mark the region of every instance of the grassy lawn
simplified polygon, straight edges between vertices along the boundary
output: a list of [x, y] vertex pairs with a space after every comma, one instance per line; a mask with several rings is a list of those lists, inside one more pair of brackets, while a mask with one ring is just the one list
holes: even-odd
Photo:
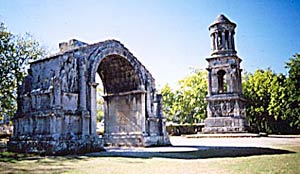
[[183, 173], [187, 174], [192, 173], [204, 173], [251, 173], [300, 173], [300, 144], [298, 145], [275, 146], [270, 148], [213, 148], [189, 152], [161, 152], [140, 154], [122, 155], [123, 157], [106, 152], [93, 154], [86, 156], [49, 157], [46, 157], [17, 155], [10, 153], [2, 152], [0, 161], [0, 173], [84, 173], [115, 173], [122, 174], [147, 173], [151, 174], [158, 173], [172, 173], [170, 174]]

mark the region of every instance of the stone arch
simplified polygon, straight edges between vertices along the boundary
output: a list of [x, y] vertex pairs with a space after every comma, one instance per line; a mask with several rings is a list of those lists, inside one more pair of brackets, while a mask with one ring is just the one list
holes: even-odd
[[104, 58], [114, 56], [118, 56], [123, 58], [127, 60], [133, 67], [139, 78], [140, 82], [141, 85], [145, 82], [146, 78], [142, 71], [144, 68], [132, 54], [124, 47], [118, 42], [113, 40], [111, 41], [113, 44], [109, 43], [112, 45], [107, 45], [105, 48], [99, 47], [94, 53], [89, 56], [90, 63], [89, 68], [90, 69], [89, 80], [92, 83], [96, 82], [95, 81], [95, 75], [101, 62]]
[[[60, 44], [60, 52], [52, 56], [48, 57], [32, 62], [29, 72], [31, 72], [19, 89], [18, 96], [18, 110], [14, 118], [14, 133], [9, 142], [10, 151], [27, 152], [40, 152], [48, 154], [68, 154], [97, 151], [103, 149], [103, 143], [112, 145], [139, 146], [165, 145], [170, 144], [165, 127], [165, 119], [161, 113], [161, 97], [155, 94], [155, 84], [152, 76], [133, 54], [119, 42], [114, 40], [110, 40], [93, 44], [89, 44], [76, 40], [70, 40], [69, 43], [64, 43]], [[105, 115], [107, 120], [106, 124], [105, 135], [101, 141], [96, 132], [96, 86], [97, 88], [96, 77], [97, 72], [103, 80], [106, 90], [104, 100]], [[45, 79], [50, 79], [50, 82], [45, 83]]]
[[104, 86], [104, 93], [109, 94], [125, 92], [134, 90], [138, 90], [141, 83], [141, 79], [138, 76], [134, 68], [124, 57], [117, 55], [112, 55], [105, 57], [101, 62], [98, 67], [97, 73], [99, 74]]
[[[112, 42], [113, 46], [108, 46], [104, 49], [100, 47], [94, 52], [96, 53], [90, 55], [89, 64], [90, 69], [88, 78], [89, 84], [87, 90], [89, 98], [87, 100], [87, 105], [90, 112], [92, 122], [91, 127], [92, 134], [96, 129], [96, 98], [97, 94], [96, 90], [97, 84], [95, 80], [96, 73], [98, 73], [102, 81], [104, 89], [104, 124], [105, 126], [103, 139], [106, 145], [122, 145], [122, 144], [138, 146], [143, 146], [143, 136], [146, 132], [146, 110], [147, 90], [144, 86], [148, 83], [149, 79], [154, 80], [145, 70], [143, 65], [125, 48], [117, 42]], [[124, 133], [127, 137], [126, 139], [119, 137], [124, 137]]]

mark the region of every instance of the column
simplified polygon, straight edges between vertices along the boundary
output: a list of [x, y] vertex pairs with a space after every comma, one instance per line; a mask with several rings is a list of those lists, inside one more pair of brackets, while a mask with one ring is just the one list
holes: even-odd
[[215, 41], [214, 39], [215, 43], [216, 49], [217, 51], [219, 49], [218, 40], [218, 33], [216, 33], [218, 32], [214, 33], [214, 37]]
[[242, 80], [241, 76], [242, 72], [242, 69], [239, 69], [238, 72], [239, 72], [238, 75], [238, 85], [239, 83], [238, 88], [239, 86], [238, 91], [240, 95], [242, 92]]
[[57, 133], [57, 127], [56, 123], [57, 125], [56, 120], [57, 114], [56, 113], [52, 113], [49, 118], [50, 126], [50, 132], [49, 133], [53, 135]]
[[232, 38], [231, 36], [232, 42], [232, 49], [235, 50], [234, 36], [234, 32], [232, 30]]
[[225, 33], [226, 32], [222, 32], [222, 50], [224, 50], [226, 46]]
[[57, 77], [55, 78], [54, 79], [54, 100], [56, 109], [60, 109], [61, 107], [61, 100], [62, 96], [61, 85], [61, 80]]
[[208, 101], [207, 106], [207, 116], [208, 118], [213, 117], [213, 114], [210, 108], [211, 103], [212, 102]]
[[147, 135], [146, 124], [147, 121], [146, 120], [146, 96], [147, 94], [145, 92], [141, 92], [140, 96], [141, 98], [140, 103], [141, 101], [140, 105], [141, 103], [141, 108], [140, 112], [141, 110], [140, 116], [141, 114], [141, 126], [142, 134]]
[[231, 31], [229, 31], [228, 34], [228, 49], [232, 49], [232, 38]]
[[109, 111], [109, 106], [110, 108], [109, 104], [109, 100], [110, 100], [109, 96], [104, 96], [104, 136], [108, 135], [110, 132], [109, 126], [108, 124], [110, 120]]
[[85, 74], [86, 70], [85, 61], [83, 58], [78, 61], [80, 61], [79, 64], [79, 78], [80, 82], [79, 80], [80, 96], [80, 109], [82, 110], [86, 110], [86, 84], [87, 86], [86, 80], [86, 76]]
[[87, 106], [86, 102], [87, 96], [87, 88], [86, 73], [86, 69], [85, 60], [83, 57], [79, 57], [79, 87], [80, 91], [79, 96], [79, 108], [81, 112], [81, 131], [82, 135], [88, 135], [89, 133], [89, 120], [90, 119], [86, 118], [87, 112]]
[[215, 38], [214, 34], [215, 33], [211, 34], [212, 44], [212, 50], [214, 51], [216, 49], [215, 46]]
[[237, 100], [235, 100], [234, 111], [234, 117], [239, 117], [240, 116], [240, 112], [239, 101]]
[[158, 130], [159, 128], [158, 132], [159, 130], [159, 135], [164, 135], [163, 128], [164, 127], [163, 123], [163, 119], [162, 106], [162, 96], [161, 94], [157, 94], [156, 96], [157, 104], [157, 116], [159, 119], [159, 126]]
[[211, 69], [207, 68], [208, 74], [208, 96], [211, 96], [211, 92], [212, 90], [211, 87], [212, 89], [211, 82]]
[[96, 98], [97, 94], [97, 90], [96, 90], [98, 83], [92, 82], [91, 84], [90, 82], [91, 96], [91, 111], [90, 115], [91, 113], [90, 122], [90, 134], [95, 135], [96, 135], [96, 125], [97, 127], [96, 119], [97, 115], [96, 117], [97, 111], [96, 113], [97, 109], [97, 103]]

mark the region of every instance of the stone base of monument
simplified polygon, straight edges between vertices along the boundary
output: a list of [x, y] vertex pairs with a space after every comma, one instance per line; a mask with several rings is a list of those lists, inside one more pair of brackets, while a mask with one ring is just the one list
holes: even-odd
[[169, 136], [159, 136], [155, 135], [157, 136], [146, 136], [144, 140], [145, 140], [145, 147], [156, 146], [170, 146], [171, 144], [170, 139], [169, 141]]
[[109, 134], [104, 134], [103, 136], [104, 146], [133, 146], [140, 147], [144, 146], [144, 139], [142, 133], [138, 133], [132, 134], [134, 133], [129, 134], [125, 133], [111, 133], [108, 135]]
[[205, 126], [202, 130], [203, 133], [243, 133], [247, 132], [248, 128], [248, 124], [246, 120], [247, 119], [236, 117], [213, 117], [205, 119], [204, 124], [205, 122]]
[[128, 134], [124, 133], [118, 133], [114, 134], [106, 135], [104, 134], [103, 136], [104, 146], [108, 146], [121, 147], [125, 146], [128, 147], [132, 146], [136, 147], [140, 147], [159, 146], [166, 146], [171, 144], [168, 136], [157, 136], [159, 135], [152, 136], [148, 136], [141, 134], [143, 133], [136, 134], [132, 133]]
[[103, 142], [97, 136], [93, 136], [87, 135], [88, 136], [77, 135], [73, 135], [69, 134], [64, 136], [56, 136], [38, 135], [34, 137], [21, 136], [15, 137], [10, 138], [10, 140], [7, 145], [9, 151], [15, 152], [28, 153], [35, 153], [49, 155], [57, 155], [78, 154], [92, 152], [100, 151], [104, 150], [103, 146]]

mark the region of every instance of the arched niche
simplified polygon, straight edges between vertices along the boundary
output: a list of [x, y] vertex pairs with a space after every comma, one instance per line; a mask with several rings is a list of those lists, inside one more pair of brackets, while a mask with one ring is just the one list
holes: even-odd
[[226, 91], [227, 87], [225, 78], [226, 72], [224, 70], [220, 70], [217, 72], [218, 84], [218, 92], [219, 94], [226, 93]]

